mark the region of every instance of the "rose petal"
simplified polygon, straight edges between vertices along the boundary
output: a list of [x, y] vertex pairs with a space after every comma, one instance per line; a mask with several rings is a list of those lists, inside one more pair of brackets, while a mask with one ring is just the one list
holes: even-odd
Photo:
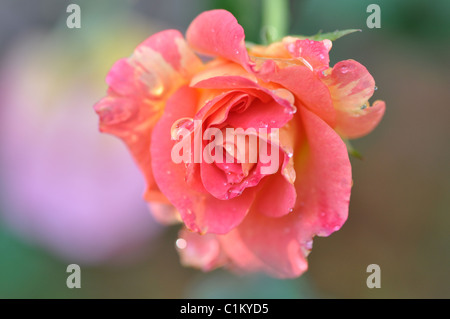
[[[207, 64], [205, 69], [194, 75], [191, 81], [191, 86], [195, 86], [197, 83], [217, 77], [228, 76], [237, 76], [245, 78], [251, 81], [256, 83], [258, 82], [256, 76], [252, 73], [250, 73], [243, 68], [240, 64], [235, 63], [225, 60], [219, 59], [215, 59]], [[234, 82], [228, 82], [228, 86], [229, 85]], [[215, 87], [220, 87], [219, 85]]]
[[221, 10], [213, 10], [204, 12], [197, 16], [190, 25], [186, 33], [186, 38], [190, 46], [195, 50], [200, 53], [213, 56], [219, 56], [229, 60], [240, 64], [244, 66], [249, 63], [249, 59], [246, 48], [245, 41], [245, 36], [243, 28], [239, 25], [235, 17], [229, 11]]
[[294, 185], [288, 181], [286, 179], [281, 173], [276, 173], [269, 177], [261, 191], [259, 191], [255, 200], [255, 208], [258, 212], [270, 217], [280, 217], [292, 212], [294, 207], [297, 195]]
[[183, 229], [180, 232], [176, 243], [177, 249], [180, 255], [181, 263], [185, 266], [189, 266], [198, 268], [204, 271], [210, 271], [225, 264], [227, 260], [226, 256], [223, 252], [219, 241], [216, 235], [212, 234], [199, 235], [199, 234]]
[[381, 101], [377, 101], [371, 106], [369, 106], [364, 109], [354, 113], [350, 112], [343, 111], [337, 110], [337, 117], [336, 121], [337, 125], [335, 129], [340, 135], [351, 139], [356, 138], [362, 137], [369, 133], [378, 125], [382, 118], [384, 114], [385, 110], [385, 102]]
[[336, 115], [328, 88], [307, 66], [298, 65], [279, 69], [276, 72], [260, 74], [261, 78], [265, 81], [271, 81], [279, 84], [293, 93], [300, 102], [330, 125], [334, 127]]
[[365, 67], [359, 63], [353, 60], [346, 60], [337, 63], [332, 69], [330, 74], [321, 79], [328, 86], [333, 102], [334, 107], [339, 110], [346, 111], [350, 111], [359, 110], [368, 100], [374, 94], [375, 82], [373, 78]]
[[331, 48], [331, 40], [315, 41], [309, 39], [301, 40], [291, 37], [287, 37], [282, 40], [285, 44], [287, 49], [292, 56], [303, 60], [306, 65], [310, 65], [313, 70], [319, 72], [323, 70], [328, 69], [329, 65], [329, 52]]
[[385, 111], [385, 103], [381, 101], [377, 102], [370, 108], [368, 100], [374, 93], [375, 86], [375, 82], [373, 78], [365, 67], [359, 63], [353, 60], [340, 61], [335, 65], [329, 74], [321, 80], [328, 85], [334, 106], [337, 112], [336, 125], [336, 130], [343, 136], [350, 138], [356, 138], [364, 136], [374, 129], [380, 121]]
[[125, 142], [138, 165], [144, 174], [147, 182], [147, 190], [145, 196], [147, 200], [167, 201], [157, 188], [152, 174], [150, 152], [150, 139], [152, 128], [163, 112], [166, 99], [179, 87], [187, 82], [188, 78], [200, 68], [201, 62], [188, 47], [180, 32], [173, 30], [166, 30], [152, 36], [139, 45], [130, 58], [119, 60], [112, 68], [107, 77], [107, 83], [109, 84], [108, 95], [95, 105], [95, 109], [100, 118], [100, 130], [117, 136]]
[[182, 222], [179, 214], [174, 207], [170, 204], [155, 202], [150, 202], [152, 203], [148, 203], [148, 205], [153, 216], [158, 222], [165, 225], [169, 225], [178, 223]]
[[300, 149], [296, 150], [295, 159], [296, 179], [295, 184], [298, 196], [295, 209], [301, 217], [303, 227], [308, 227], [310, 235], [327, 236], [340, 228], [347, 219], [352, 180], [351, 175], [351, 167], [346, 147], [344, 143], [336, 132], [317, 116], [305, 108], [301, 108], [301, 116], [304, 129], [304, 134]]
[[299, 108], [304, 129], [301, 143], [303, 147], [300, 153], [296, 155], [297, 178], [295, 183], [298, 198], [293, 212], [278, 218], [272, 218], [258, 212], [259, 204], [255, 200], [255, 204], [243, 222], [235, 229], [229, 233], [218, 237], [227, 255], [235, 266], [244, 271], [263, 271], [280, 278], [292, 278], [301, 275], [307, 268], [306, 257], [312, 247], [312, 239], [314, 235], [327, 236], [339, 228], [345, 221], [347, 217], [351, 183], [351, 169], [345, 145], [337, 134], [323, 121], [318, 116], [304, 108]]
[[[297, 109], [292, 105], [292, 95], [284, 89], [280, 89], [270, 90], [261, 86], [257, 83], [241, 76], [230, 75], [228, 76], [218, 76], [200, 81], [190, 85], [196, 88], [215, 89], [235, 89], [252, 96], [257, 97], [258, 100], [253, 101], [249, 108], [244, 112], [229, 115], [226, 121], [230, 126], [235, 127], [247, 128], [274, 127], [280, 128], [290, 120]], [[200, 110], [199, 114], [205, 114], [207, 109]], [[211, 103], [211, 105], [217, 103], [217, 99]]]
[[[197, 232], [226, 233], [238, 225], [246, 215], [254, 199], [255, 193], [254, 189], [247, 189], [242, 195], [226, 201], [217, 199], [206, 192], [201, 192], [190, 187], [185, 180], [186, 171], [184, 163], [176, 164], [171, 160], [171, 150], [175, 142], [171, 141], [171, 127], [176, 120], [185, 117], [193, 117], [195, 113], [198, 99], [196, 90], [188, 87], [182, 87], [168, 100], [164, 114], [155, 127], [152, 136], [151, 154], [156, 154], [152, 160], [152, 167], [156, 181], [160, 189], [177, 209], [186, 225], [190, 229]], [[194, 178], [200, 180], [200, 175]]]
[[228, 234], [224, 235], [218, 237], [228, 257], [237, 268], [245, 272], [263, 271], [273, 276], [281, 278], [292, 278], [301, 275], [307, 268], [306, 251], [310, 244], [302, 241], [303, 234], [301, 232], [301, 228], [297, 226], [299, 218], [293, 214], [289, 214], [279, 218], [271, 218], [259, 213], [252, 208], [251, 212], [246, 217], [242, 224]]

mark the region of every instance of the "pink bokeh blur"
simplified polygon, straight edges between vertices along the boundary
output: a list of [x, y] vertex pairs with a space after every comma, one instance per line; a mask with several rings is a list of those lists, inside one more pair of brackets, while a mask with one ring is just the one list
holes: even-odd
[[[113, 260], [123, 260], [148, 250], [149, 240], [157, 236], [161, 229], [153, 219], [142, 197], [145, 182], [122, 143], [113, 137], [98, 133], [98, 119], [91, 106], [104, 94], [106, 87], [98, 84], [97, 75], [103, 73], [123, 52], [108, 51], [108, 44], [115, 40], [125, 40], [121, 47], [126, 51], [128, 43], [134, 46], [134, 40], [98, 29], [92, 37], [101, 40], [96, 43], [80, 39], [64, 39], [56, 32], [42, 34], [38, 33], [19, 38], [9, 49], [1, 62], [0, 85], [0, 136], [1, 212], [0, 219], [22, 236], [30, 241], [46, 248], [59, 256], [77, 263], [95, 263]], [[128, 31], [124, 29], [123, 34], [136, 34], [136, 41], [140, 40], [139, 27], [131, 23]], [[91, 54], [94, 49], [94, 45], [101, 49], [93, 59]], [[83, 49], [75, 50], [80, 45]]]

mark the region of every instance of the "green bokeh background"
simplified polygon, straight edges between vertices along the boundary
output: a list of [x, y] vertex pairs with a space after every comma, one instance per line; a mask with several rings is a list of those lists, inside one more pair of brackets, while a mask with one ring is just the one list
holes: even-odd
[[[66, 266], [77, 261], [64, 260], [25, 238], [0, 221], [0, 297], [5, 298], [450, 298], [450, 124], [450, 85], [449, 65], [450, 47], [450, 1], [388, 0], [372, 1], [295, 0], [290, 2], [290, 33], [307, 35], [357, 27], [363, 31], [335, 41], [331, 53], [331, 65], [343, 59], [354, 59], [364, 64], [375, 78], [378, 88], [373, 99], [386, 100], [387, 112], [378, 128], [368, 136], [352, 143], [364, 156], [364, 160], [352, 159], [354, 183], [348, 220], [341, 230], [327, 238], [316, 238], [309, 259], [309, 270], [304, 276], [293, 280], [279, 280], [259, 275], [238, 277], [222, 270], [206, 273], [180, 266], [174, 244], [179, 226], [168, 227], [157, 239], [150, 242], [148, 251], [135, 261], [122, 264], [106, 262], [95, 267], [82, 264], [82, 289], [66, 288]], [[86, 0], [71, 1], [80, 5], [82, 12], [82, 29], [70, 30], [64, 27], [68, 1], [24, 1], [2, 0], [0, 4], [2, 15], [10, 19], [0, 19], [0, 55], [17, 39], [31, 30], [58, 30], [68, 42], [89, 41], [92, 29], [115, 16], [117, 29], [123, 23], [119, 17], [126, 12], [140, 17], [157, 29], [176, 28], [184, 32], [192, 19], [202, 11], [217, 8], [229, 9], [244, 27], [249, 41], [260, 42], [261, 4], [258, 0], [235, 1], [215, 0], [126, 1]], [[366, 285], [366, 266], [373, 263], [381, 266], [381, 289], [368, 289]], [[369, 3], [377, 3], [381, 8], [381, 29], [368, 29], [366, 9]], [[104, 83], [105, 74], [99, 74], [98, 81]], [[131, 53], [134, 47], [120, 48]]]

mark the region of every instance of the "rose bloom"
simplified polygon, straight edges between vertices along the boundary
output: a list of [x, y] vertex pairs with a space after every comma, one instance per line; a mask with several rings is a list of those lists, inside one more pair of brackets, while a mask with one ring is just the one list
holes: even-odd
[[[365, 67], [353, 60], [340, 61], [333, 68], [329, 67], [330, 40], [317, 41], [288, 37], [270, 45], [246, 48], [244, 31], [230, 12], [215, 10], [201, 13], [188, 28], [185, 39], [177, 30], [166, 30], [152, 36], [138, 46], [131, 57], [118, 60], [107, 76], [108, 94], [94, 107], [100, 118], [100, 130], [122, 138], [147, 179], [145, 200], [158, 204], [158, 218], [167, 221], [181, 220], [185, 226], [176, 244], [183, 264], [197, 267], [206, 271], [223, 266], [242, 272], [263, 271], [273, 276], [284, 278], [300, 276], [307, 268], [306, 257], [311, 249], [313, 236], [327, 236], [341, 227], [347, 218], [352, 181], [350, 164], [344, 138], [358, 138], [368, 133], [379, 123], [386, 105], [380, 100], [369, 106], [368, 99], [374, 94], [375, 82]], [[224, 130], [228, 128], [266, 128], [270, 134], [259, 136], [259, 147], [276, 144], [279, 157], [279, 169], [270, 173], [261, 169], [266, 165], [259, 160], [254, 163], [248, 161], [231, 163], [194, 161], [192, 153], [188, 162], [175, 163], [170, 154], [178, 141], [173, 132], [180, 127], [191, 129], [193, 137], [209, 128]], [[254, 154], [259, 149], [248, 145], [243, 148], [227, 139], [221, 146], [227, 153], [231, 146], [237, 153]], [[194, 52], [216, 58], [204, 64]], [[189, 123], [199, 119], [203, 125], [194, 129]], [[270, 132], [278, 129], [279, 139], [272, 139]], [[211, 141], [202, 141], [203, 148]]]

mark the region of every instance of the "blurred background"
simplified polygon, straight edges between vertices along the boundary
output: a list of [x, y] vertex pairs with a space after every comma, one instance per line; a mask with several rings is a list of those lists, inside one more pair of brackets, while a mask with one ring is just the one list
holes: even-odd
[[[232, 12], [246, 31], [247, 40], [261, 43], [261, 1], [153, 0], [114, 1], [0, 0], [0, 298], [450, 298], [450, 124], [450, 73], [450, 1], [374, 0], [291, 0], [289, 34], [309, 35], [341, 29], [357, 28], [363, 30], [335, 41], [330, 53], [331, 65], [343, 59], [354, 59], [365, 65], [374, 77], [378, 88], [372, 100], [381, 99], [387, 102], [385, 118], [373, 133], [352, 143], [364, 156], [363, 160], [352, 158], [354, 184], [348, 221], [341, 230], [327, 238], [316, 238], [309, 259], [309, 271], [302, 277], [292, 280], [278, 280], [259, 275], [238, 277], [221, 270], [206, 273], [181, 266], [174, 246], [179, 226], [163, 227], [154, 222], [142, 198], [144, 182], [122, 143], [113, 137], [98, 133], [97, 118], [91, 106], [106, 93], [105, 75], [116, 60], [130, 55], [136, 45], [155, 32], [173, 27], [184, 32], [192, 19], [204, 10], [223, 8]], [[375, 2], [381, 7], [381, 29], [370, 29], [366, 26], [367, 6]], [[81, 29], [68, 29], [66, 8], [71, 2], [81, 6]], [[81, 289], [68, 289], [66, 267], [73, 263], [81, 265]], [[378, 264], [381, 268], [381, 289], [369, 289], [366, 285], [368, 264]]]

